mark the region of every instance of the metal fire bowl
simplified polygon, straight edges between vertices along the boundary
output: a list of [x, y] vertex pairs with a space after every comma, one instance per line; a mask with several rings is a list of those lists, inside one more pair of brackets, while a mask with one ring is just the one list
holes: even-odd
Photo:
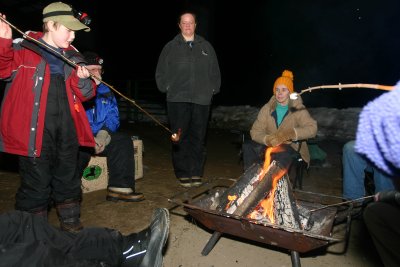
[[[218, 212], [213, 208], [217, 205], [213, 202], [217, 201], [217, 196], [222, 195], [219, 188], [216, 195], [215, 191], [211, 194], [199, 198], [187, 204], [183, 204], [185, 211], [202, 224], [209, 229], [219, 232], [275, 246], [302, 253], [310, 251], [342, 240], [331, 237], [332, 235], [333, 224], [336, 213], [336, 208], [328, 208], [316, 211], [311, 215], [315, 225], [308, 231], [285, 227], [273, 224], [261, 223], [242, 217]], [[324, 205], [298, 200], [298, 204], [309, 209], [319, 208]]]

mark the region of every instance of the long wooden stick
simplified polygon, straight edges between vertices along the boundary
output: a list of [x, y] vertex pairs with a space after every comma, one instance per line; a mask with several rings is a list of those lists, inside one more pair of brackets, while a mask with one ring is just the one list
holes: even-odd
[[380, 90], [384, 90], [389, 91], [394, 89], [396, 87], [394, 86], [390, 86], [374, 84], [365, 84], [361, 83], [353, 84], [340, 84], [340, 83], [337, 85], [325, 85], [312, 87], [305, 89], [301, 90], [301, 92], [297, 94], [299, 94], [300, 95], [307, 92], [312, 92], [313, 90], [326, 89], [337, 89], [341, 90], [347, 88], [367, 88]]
[[[69, 59], [48, 45], [37, 40], [29, 36], [25, 33], [12, 24], [7, 20], [1, 16], [0, 15], [0, 19], [7, 24], [12, 28], [21, 34], [22, 34], [23, 38], [34, 42], [39, 45], [44, 47], [54, 54], [61, 58], [68, 63], [74, 67], [78, 67], [80, 65], [78, 65], [73, 61]], [[144, 113], [160, 126], [170, 133], [173, 134], [173, 133], [169, 128], [164, 125], [157, 119], [155, 117], [145, 110], [132, 99], [129, 98], [120, 92], [111, 85], [104, 81], [100, 78], [94, 74], [90, 73], [90, 76], [94, 79], [98, 80], [99, 82], [104, 84], [107, 86], [120, 96], [126, 100], [131, 103]]]

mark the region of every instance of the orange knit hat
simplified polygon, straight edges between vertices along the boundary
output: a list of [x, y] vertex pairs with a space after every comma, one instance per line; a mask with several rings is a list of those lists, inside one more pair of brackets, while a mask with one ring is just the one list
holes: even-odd
[[274, 84], [273, 89], [274, 94], [275, 94], [277, 85], [282, 84], [286, 86], [289, 90], [290, 93], [293, 93], [294, 91], [293, 78], [294, 77], [292, 72], [289, 70], [284, 70], [282, 74], [282, 76], [277, 78]]

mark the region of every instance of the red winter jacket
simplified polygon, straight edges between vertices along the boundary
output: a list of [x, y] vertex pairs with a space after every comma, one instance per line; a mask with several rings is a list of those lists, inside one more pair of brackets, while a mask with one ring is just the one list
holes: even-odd
[[[31, 41], [25, 40], [19, 42], [15, 40], [13, 45], [11, 39], [0, 38], [0, 79], [6, 79], [7, 83], [1, 108], [0, 119], [0, 150], [9, 153], [33, 157], [39, 157], [41, 153], [46, 106], [50, 79], [50, 67], [41, 55], [39, 45]], [[87, 117], [81, 102], [94, 97], [96, 85], [91, 79], [80, 79], [76, 74], [76, 69], [67, 63], [64, 68], [66, 89], [71, 113], [80, 145], [94, 147], [95, 143]], [[77, 63], [82, 62], [82, 57], [73, 46], [64, 50], [64, 56]], [[30, 32], [29, 36], [38, 39], [42, 37], [43, 33]]]

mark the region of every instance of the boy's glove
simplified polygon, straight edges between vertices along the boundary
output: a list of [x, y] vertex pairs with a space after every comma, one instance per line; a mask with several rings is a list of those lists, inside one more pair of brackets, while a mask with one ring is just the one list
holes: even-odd
[[265, 145], [274, 147], [279, 145], [289, 140], [295, 139], [296, 137], [296, 133], [294, 129], [295, 128], [288, 128], [290, 129], [278, 130], [276, 133], [266, 137], [265, 141]]
[[375, 201], [385, 202], [389, 203], [396, 204], [400, 205], [400, 192], [393, 190], [391, 191], [383, 191], [376, 193], [374, 197]]
[[96, 143], [95, 149], [95, 153], [98, 154], [99, 154], [104, 151], [105, 147], [109, 144], [111, 140], [111, 136], [109, 134], [106, 130], [100, 130], [94, 138]]

